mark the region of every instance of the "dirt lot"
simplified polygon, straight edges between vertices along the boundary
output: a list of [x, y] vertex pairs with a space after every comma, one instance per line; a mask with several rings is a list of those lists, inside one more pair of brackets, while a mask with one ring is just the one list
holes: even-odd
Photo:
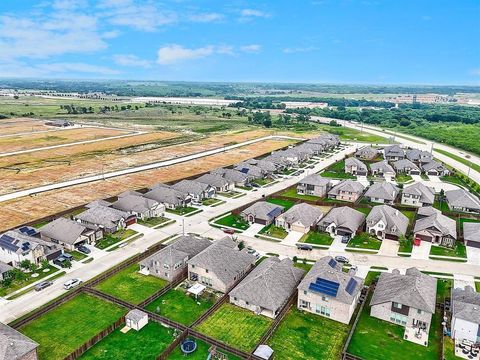
[[[0, 212], [0, 231], [81, 205], [97, 199], [112, 196], [127, 190], [150, 186], [158, 182], [168, 182], [199, 174], [221, 166], [227, 166], [249, 158], [255, 157], [286, 146], [293, 142], [285, 141], [271, 140], [254, 144], [223, 153], [188, 162], [154, 170], [118, 177], [113, 179], [86, 184], [40, 194], [30, 197], [21, 198], [7, 202], [2, 203], [2, 212]], [[192, 148], [200, 148], [204, 150], [206, 146], [216, 147], [222, 143], [235, 141], [239, 142], [244, 140], [253, 138], [251, 134], [241, 133], [227, 137], [213, 136], [209, 144], [205, 144], [206, 140], [197, 141], [197, 144], [179, 146], [187, 149], [186, 153], [191, 153]], [[266, 134], [259, 132], [256, 137]]]
[[32, 132], [50, 130], [55, 130], [50, 126], [46, 126], [43, 121], [38, 121], [27, 118], [18, 118], [14, 119], [6, 119], [0, 120], [0, 135], [16, 134], [19, 133]]

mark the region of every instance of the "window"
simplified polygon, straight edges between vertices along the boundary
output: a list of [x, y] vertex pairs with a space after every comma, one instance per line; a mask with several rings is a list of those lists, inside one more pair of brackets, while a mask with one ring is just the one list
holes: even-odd
[[316, 313], [318, 313], [324, 316], [330, 317], [330, 309], [328, 307], [322, 306], [317, 305], [316, 308]]
[[195, 264], [194, 266], [192, 263], [191, 268], [195, 268]]
[[237, 301], [237, 297], [234, 297], [234, 300]]
[[307, 291], [302, 292], [305, 294], [303, 295], [307, 295]]
[[420, 315], [422, 314], [422, 310], [418, 309], [417, 310], [417, 314]]
[[207, 269], [205, 269], [206, 273], [209, 273], [209, 270]]
[[402, 309], [402, 304], [394, 302], [393, 303], [393, 307], [397, 308], [398, 309]]
[[407, 322], [407, 316], [393, 312], [392, 312], [390, 316], [390, 321], [395, 322], [395, 323], [400, 325], [405, 326]]
[[328, 297], [324, 296], [322, 296], [322, 301], [327, 302], [329, 301]]

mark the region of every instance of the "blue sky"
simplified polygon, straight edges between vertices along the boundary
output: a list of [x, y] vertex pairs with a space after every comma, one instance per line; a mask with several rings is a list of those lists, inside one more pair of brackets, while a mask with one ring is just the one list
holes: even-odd
[[82, 78], [208, 81], [305, 82], [395, 84], [480, 84], [480, 2], [476, 0], [445, 1], [441, 0], [379, 0], [245, 1], [217, 1], [185, 0], [168, 1], [136, 0], [60, 0], [54, 1], [0, 0], [0, 77]]

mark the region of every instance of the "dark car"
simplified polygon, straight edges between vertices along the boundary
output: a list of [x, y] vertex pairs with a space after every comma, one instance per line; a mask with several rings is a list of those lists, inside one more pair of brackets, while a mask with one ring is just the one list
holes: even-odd
[[80, 252], [84, 254], [90, 254], [91, 252], [92, 251], [85, 246], [83, 245], [80, 246], [79, 247], [78, 245], [77, 250]]
[[349, 261], [349, 259], [344, 256], [335, 256], [335, 260], [338, 262], [343, 263], [348, 263]]
[[350, 239], [350, 236], [348, 235], [343, 235], [341, 239], [341, 242], [344, 243], [348, 243]]
[[74, 260], [74, 259], [73, 255], [72, 255], [68, 253], [64, 253], [60, 256], [69, 261], [70, 261], [70, 262]]
[[312, 246], [307, 244], [297, 243], [296, 245], [299, 250], [305, 250], [309, 251], [313, 250], [313, 247]]
[[255, 188], [259, 188], [261, 186], [255, 183], [250, 183], [250, 186]]
[[36, 285], [35, 286], [35, 291], [40, 291], [52, 285], [53, 283], [53, 282], [46, 280], [41, 282]]
[[232, 235], [235, 234], [235, 230], [231, 229], [223, 229], [223, 231], [224, 233]]

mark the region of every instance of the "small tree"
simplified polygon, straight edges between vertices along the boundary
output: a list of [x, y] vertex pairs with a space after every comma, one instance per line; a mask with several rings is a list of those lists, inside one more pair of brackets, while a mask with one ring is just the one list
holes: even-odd
[[41, 264], [42, 268], [47, 268], [49, 265], [49, 261], [46, 259], [45, 259], [41, 261]]
[[30, 269], [32, 264], [30, 260], [24, 259], [26, 260], [22, 260], [19, 264], [20, 268], [25, 269], [23, 270], [28, 270]]
[[243, 240], [239, 242], [238, 246], [239, 250], [241, 250], [245, 248], [245, 244]]
[[69, 269], [73, 266], [72, 265], [71, 261], [67, 260], [64, 262], [64, 267], [68, 269]]

